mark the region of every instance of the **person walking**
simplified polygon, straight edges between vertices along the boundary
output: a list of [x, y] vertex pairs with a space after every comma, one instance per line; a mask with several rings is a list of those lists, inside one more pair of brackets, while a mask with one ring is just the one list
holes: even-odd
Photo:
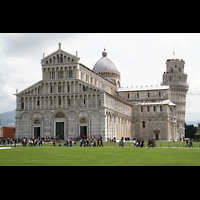
[[143, 147], [144, 143], [144, 141], [142, 137], [141, 143], [141, 147]]
[[101, 136], [101, 145], [99, 146], [103, 147], [103, 140]]
[[119, 142], [119, 148], [121, 145], [121, 139]]
[[187, 138], [186, 143], [186, 147], [189, 146], [188, 142], [189, 142]]
[[82, 146], [82, 137], [80, 140], [81, 145], [80, 143], [81, 148]]
[[17, 139], [15, 137], [15, 148], [17, 144]]
[[61, 138], [59, 141], [59, 146], [61, 146]]
[[136, 144], [136, 140], [134, 138], [133, 142], [134, 148]]
[[121, 141], [121, 146], [124, 147], [124, 140], [122, 136]]
[[53, 146], [57, 146], [55, 144], [55, 139], [53, 139]]

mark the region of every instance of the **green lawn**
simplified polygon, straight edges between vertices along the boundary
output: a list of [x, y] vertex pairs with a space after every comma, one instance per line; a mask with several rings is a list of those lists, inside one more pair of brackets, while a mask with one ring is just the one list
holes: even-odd
[[105, 142], [105, 147], [101, 148], [97, 147], [51, 147], [20, 147], [9, 149], [0, 149], [0, 165], [3, 166], [56, 166], [98, 166], [162, 166], [166, 166], [193, 165], [200, 166], [200, 149], [191, 149], [187, 148], [183, 149], [171, 148], [128, 148], [128, 146], [124, 148], [118, 148], [106, 146]]

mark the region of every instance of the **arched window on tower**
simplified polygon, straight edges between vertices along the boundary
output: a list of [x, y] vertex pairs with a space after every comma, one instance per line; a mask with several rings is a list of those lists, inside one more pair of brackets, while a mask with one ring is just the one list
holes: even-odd
[[145, 121], [143, 121], [142, 124], [143, 128], [145, 128]]

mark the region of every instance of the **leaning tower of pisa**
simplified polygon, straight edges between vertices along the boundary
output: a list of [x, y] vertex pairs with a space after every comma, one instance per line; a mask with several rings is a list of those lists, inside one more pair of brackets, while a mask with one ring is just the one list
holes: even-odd
[[166, 72], [164, 72], [162, 85], [169, 85], [170, 87], [170, 99], [172, 102], [176, 104], [176, 113], [177, 125], [177, 129], [176, 140], [185, 137], [185, 122], [186, 102], [186, 95], [189, 88], [189, 86], [187, 82], [187, 75], [184, 71], [185, 61], [181, 59], [168, 59], [166, 62]]

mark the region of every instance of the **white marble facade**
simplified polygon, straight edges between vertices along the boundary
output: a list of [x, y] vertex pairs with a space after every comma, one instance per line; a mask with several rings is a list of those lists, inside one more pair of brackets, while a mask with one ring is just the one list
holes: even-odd
[[120, 88], [120, 74], [112, 61], [108, 58], [105, 49], [102, 53], [103, 57], [97, 61], [92, 70], [80, 63], [80, 59], [77, 55], [73, 55], [61, 49], [61, 44], [59, 44], [59, 49], [41, 60], [42, 70], [42, 80], [21, 91], [16, 93], [16, 137], [54, 137], [58, 136], [62, 139], [73, 138], [84, 135], [88, 138], [92, 136], [101, 137], [105, 140], [109, 138], [134, 137], [148, 139], [154, 138], [166, 140], [178, 139], [177, 130], [177, 106], [171, 100], [172, 93], [171, 93], [169, 84], [163, 84], [163, 86], [130, 88]]

